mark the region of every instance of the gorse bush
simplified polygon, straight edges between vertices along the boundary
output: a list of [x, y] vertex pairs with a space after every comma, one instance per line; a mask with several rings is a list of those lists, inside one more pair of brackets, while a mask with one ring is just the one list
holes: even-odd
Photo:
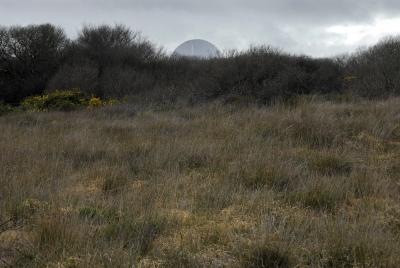
[[91, 98], [85, 98], [83, 94], [78, 90], [69, 90], [63, 91], [57, 90], [45, 95], [28, 97], [20, 103], [24, 110], [31, 111], [69, 111], [84, 107], [93, 108], [99, 107], [107, 105], [114, 105], [120, 102], [114, 99], [107, 100], [103, 100], [99, 97], [92, 96]]
[[122, 103], [120, 101], [116, 99], [112, 99], [104, 100], [99, 97], [92, 96], [85, 104], [87, 104], [88, 108], [93, 108], [105, 106], [111, 106]]
[[86, 105], [87, 101], [84, 97], [82, 93], [76, 90], [62, 91], [58, 91], [58, 90], [46, 95], [27, 97], [21, 104], [24, 109], [30, 111], [67, 111], [75, 109]]

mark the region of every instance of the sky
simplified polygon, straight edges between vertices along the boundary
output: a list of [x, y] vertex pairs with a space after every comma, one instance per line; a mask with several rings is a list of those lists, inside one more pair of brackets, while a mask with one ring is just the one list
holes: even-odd
[[61, 26], [71, 38], [75, 38], [83, 25], [114, 24], [123, 24], [140, 33], [158, 46], [164, 47], [167, 52], [171, 52], [181, 43], [187, 40], [200, 38], [213, 42], [221, 51], [234, 49], [242, 50], [254, 45], [270, 45], [291, 53], [304, 54], [316, 57], [326, 57], [347, 53], [370, 46], [387, 36], [400, 34], [400, 0], [238, 0], [0, 0], [0, 25], [4, 26], [49, 23]]

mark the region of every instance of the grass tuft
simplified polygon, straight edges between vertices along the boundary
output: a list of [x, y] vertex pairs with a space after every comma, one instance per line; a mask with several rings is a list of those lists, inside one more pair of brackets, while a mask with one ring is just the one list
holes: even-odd
[[244, 174], [240, 177], [241, 181], [240, 182], [247, 188], [253, 190], [261, 189], [264, 187], [268, 187], [274, 190], [279, 191], [284, 191], [288, 189], [291, 179], [288, 174], [281, 169], [276, 167], [269, 167], [260, 167], [253, 171], [248, 174]]
[[294, 204], [300, 204], [301, 206], [319, 211], [331, 211], [333, 210], [344, 201], [342, 196], [335, 192], [321, 187], [316, 187], [316, 188], [300, 192], [292, 193], [288, 195], [288, 199], [289, 203]]
[[351, 163], [341, 157], [335, 155], [329, 154], [325, 154], [327, 155], [320, 155], [311, 160], [309, 164], [309, 168], [313, 171], [315, 171], [322, 175], [330, 176], [339, 175], [344, 175], [348, 176], [351, 172], [352, 171], [352, 167]]
[[123, 190], [126, 185], [128, 181], [129, 180], [125, 177], [117, 176], [109, 176], [104, 179], [101, 188], [104, 193], [115, 193], [119, 191]]
[[243, 254], [241, 257], [241, 263], [242, 267], [255, 268], [261, 268], [278, 267], [282, 268], [291, 267], [290, 260], [288, 253], [281, 250], [271, 246], [265, 245], [263, 246], [256, 246]]
[[143, 255], [147, 253], [151, 248], [153, 242], [166, 228], [168, 223], [166, 219], [162, 217], [158, 216], [149, 216], [144, 218], [137, 218], [125, 217], [118, 221], [113, 223], [108, 224], [102, 231], [102, 237], [107, 241], [111, 243], [116, 243], [120, 244], [125, 248], [129, 248], [134, 251], [139, 255]]

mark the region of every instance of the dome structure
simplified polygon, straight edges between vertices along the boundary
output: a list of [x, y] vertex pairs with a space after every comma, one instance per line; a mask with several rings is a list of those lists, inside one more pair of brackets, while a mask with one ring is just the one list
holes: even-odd
[[213, 58], [218, 57], [220, 56], [220, 52], [216, 46], [209, 42], [201, 39], [194, 39], [192, 40], [186, 41], [176, 48], [173, 54], [173, 56], [184, 57], [191, 57], [205, 59]]

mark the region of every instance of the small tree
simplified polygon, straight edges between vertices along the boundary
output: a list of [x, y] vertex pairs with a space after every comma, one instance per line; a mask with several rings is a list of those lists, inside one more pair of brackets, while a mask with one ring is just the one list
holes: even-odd
[[158, 50], [148, 41], [142, 38], [138, 32], [134, 32], [124, 26], [120, 25], [112, 26], [103, 25], [99, 26], [85, 26], [80, 33], [76, 41], [74, 41], [68, 50], [68, 61], [51, 80], [48, 86], [49, 91], [59, 88], [72, 88], [77, 87], [87, 94], [94, 94], [102, 96], [117, 96], [134, 94], [142, 90], [145, 86], [152, 85], [153, 76], [157, 71], [153, 71], [155, 62], [160, 58], [163, 57], [163, 53]]
[[62, 29], [49, 24], [42, 25], [32, 25], [24, 27], [17, 26], [13, 27], [0, 29], [0, 85], [3, 89], [0, 93], [0, 99], [10, 102], [18, 102], [27, 96], [35, 94], [40, 94], [45, 88], [47, 81], [55, 72], [58, 68], [62, 60], [64, 49], [69, 42]]
[[351, 77], [348, 82], [349, 89], [363, 96], [372, 97], [395, 95], [400, 95], [400, 37], [391, 37], [385, 39], [376, 45], [364, 51], [360, 51], [354, 55], [348, 60], [347, 69], [347, 77]]

